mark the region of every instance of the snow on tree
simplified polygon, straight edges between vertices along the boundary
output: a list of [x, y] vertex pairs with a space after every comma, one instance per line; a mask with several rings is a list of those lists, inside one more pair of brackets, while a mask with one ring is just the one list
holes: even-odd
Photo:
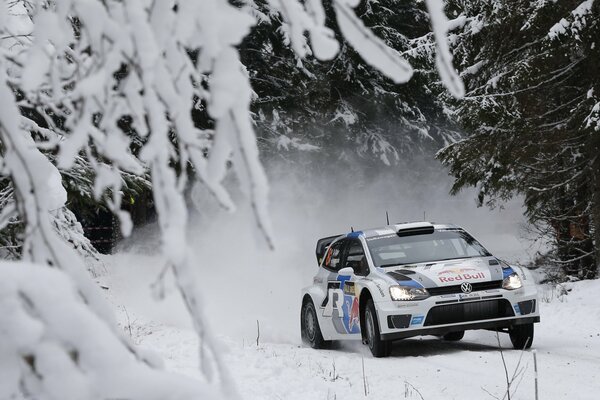
[[561, 2], [499, 1], [449, 1], [449, 9], [465, 22], [452, 39], [455, 53], [461, 60], [467, 92], [463, 101], [453, 104], [459, 121], [469, 134], [467, 138], [450, 145], [439, 153], [439, 157], [455, 177], [454, 192], [469, 186], [477, 187], [479, 204], [493, 205], [516, 194], [523, 195], [527, 216], [537, 233], [553, 247], [551, 258], [566, 275], [582, 278], [595, 278], [600, 257], [600, 140], [597, 124], [599, 79], [597, 75], [600, 3], [592, 1], [573, 0]]
[[[248, 69], [253, 88], [258, 94], [251, 107], [255, 115], [260, 147], [267, 161], [285, 158], [287, 162], [297, 162], [318, 171], [333, 158], [345, 168], [353, 169], [359, 164], [361, 170], [378, 170], [383, 166], [399, 166], [416, 156], [432, 154], [440, 148], [458, 139], [460, 135], [446, 110], [441, 93], [445, 91], [436, 68], [436, 44], [425, 2], [416, 1], [383, 0], [377, 2], [363, 1], [352, 11], [360, 18], [361, 24], [371, 30], [385, 45], [396, 50], [412, 66], [411, 79], [403, 84], [399, 84], [362, 59], [360, 54], [343, 35], [333, 3], [325, 3], [326, 22], [340, 41], [340, 51], [330, 63], [310, 58], [301, 59], [286, 43], [285, 24], [277, 14], [269, 13], [269, 6], [263, 1], [257, 2], [262, 18], [240, 46], [241, 58]], [[451, 20], [446, 27], [453, 28]]]
[[[192, 169], [195, 177], [228, 211], [236, 208], [222, 183], [231, 165], [254, 210], [256, 224], [268, 246], [274, 246], [267, 210], [268, 184], [260, 162], [249, 109], [254, 94], [237, 48], [259, 17], [252, 6], [237, 7], [224, 0], [182, 1], [116, 0], [2, 1], [0, 13], [0, 36], [11, 39], [0, 51], [0, 136], [2, 143], [1, 175], [7, 179], [1, 196], [12, 196], [0, 213], [0, 227], [17, 217], [24, 227], [21, 263], [1, 262], [0, 306], [3, 330], [0, 339], [1, 398], [19, 397], [56, 399], [111, 398], [147, 399], [237, 397], [237, 391], [219, 355], [218, 347], [204, 317], [203, 303], [185, 238], [188, 213], [183, 194]], [[161, 233], [166, 269], [171, 269], [200, 339], [199, 360], [207, 384], [168, 374], [154, 358], [141, 353], [120, 334], [109, 309], [68, 238], [81, 236], [75, 223], [69, 237], [57, 233], [57, 220], [74, 221], [63, 208], [68, 197], [60, 178], [74, 169], [82, 158], [93, 173], [93, 191], [119, 219], [124, 236], [132, 230], [131, 218], [121, 207], [126, 174], [141, 176], [149, 173]], [[323, 7], [320, 1], [272, 0], [271, 11], [280, 13], [290, 45], [300, 58], [313, 54], [322, 61], [333, 58], [339, 49], [331, 30], [324, 25]], [[334, 7], [347, 39], [368, 62], [399, 83], [410, 78], [411, 68], [401, 56], [371, 33], [353, 13], [356, 1], [337, 0]], [[445, 48], [446, 22], [435, 5], [434, 26], [445, 84], [457, 95], [457, 78]], [[215, 129], [198, 128], [191, 117], [197, 108], [208, 113]], [[20, 7], [19, 19], [29, 23], [30, 31], [14, 33], [12, 16]]]

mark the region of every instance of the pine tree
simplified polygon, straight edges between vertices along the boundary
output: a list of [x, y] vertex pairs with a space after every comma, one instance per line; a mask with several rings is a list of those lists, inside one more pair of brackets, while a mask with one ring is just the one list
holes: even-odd
[[527, 216], [541, 235], [551, 240], [555, 249], [553, 256], [566, 274], [587, 278], [596, 277], [600, 242], [596, 236], [600, 226], [599, 209], [598, 117], [600, 81], [597, 69], [599, 58], [597, 42], [600, 37], [600, 6], [592, 1], [537, 2], [521, 1], [450, 1], [450, 8], [464, 16], [466, 22], [458, 37], [456, 46], [457, 58], [462, 61], [463, 76], [469, 92], [463, 102], [455, 104], [459, 120], [469, 134], [468, 138], [446, 147], [439, 154], [440, 161], [449, 166], [455, 180], [453, 191], [469, 186], [477, 187], [479, 204], [493, 205], [518, 194], [524, 197]]
[[281, 150], [301, 150], [322, 154], [323, 158], [313, 157], [314, 167], [320, 169], [321, 163], [336, 159], [345, 165], [360, 159], [362, 165], [370, 165], [379, 168], [383, 165], [396, 165], [416, 154], [431, 153], [454, 141], [460, 136], [446, 113], [439, 94], [444, 91], [435, 68], [434, 53], [435, 44], [431, 32], [430, 21], [423, 2], [414, 1], [383, 0], [378, 2], [364, 1], [356, 10], [357, 14], [368, 27], [389, 46], [397, 50], [411, 62], [416, 71], [410, 81], [401, 85], [396, 84], [377, 70], [363, 61], [359, 55], [341, 36], [330, 5], [326, 8], [328, 25], [333, 29], [342, 46], [339, 53], [331, 62], [319, 62], [313, 58], [299, 59], [289, 47], [278, 15], [270, 15], [264, 2], [257, 2], [264, 17], [253, 32], [247, 37], [241, 48], [243, 62], [248, 68], [253, 87], [257, 95], [252, 106], [258, 128], [259, 142], [264, 153], [281, 157]]

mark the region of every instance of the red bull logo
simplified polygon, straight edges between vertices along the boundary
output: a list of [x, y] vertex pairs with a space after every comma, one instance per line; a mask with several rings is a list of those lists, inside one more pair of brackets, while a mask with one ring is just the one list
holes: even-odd
[[479, 272], [475, 274], [467, 273], [463, 273], [457, 274], [453, 276], [445, 276], [439, 277], [440, 282], [445, 283], [452, 282], [456, 282], [468, 280], [475, 280], [484, 279], [486, 278], [484, 273], [483, 272]]
[[459, 274], [468, 273], [472, 271], [477, 271], [477, 269], [473, 268], [449, 268], [451, 269], [446, 269], [439, 272], [437, 276], [446, 275], [457, 275]]
[[354, 298], [353, 301], [352, 305], [350, 309], [349, 324], [349, 331], [352, 332], [354, 328], [355, 327], [359, 328], [360, 326], [359, 311], [359, 303], [357, 298]]

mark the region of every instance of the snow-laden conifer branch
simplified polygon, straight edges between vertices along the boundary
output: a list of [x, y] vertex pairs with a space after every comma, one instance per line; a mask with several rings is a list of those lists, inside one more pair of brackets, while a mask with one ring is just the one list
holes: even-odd
[[[186, 240], [188, 213], [183, 195], [190, 169], [228, 211], [236, 207], [223, 182], [230, 170], [235, 173], [254, 210], [256, 222], [268, 246], [273, 246], [268, 210], [268, 182], [260, 162], [249, 109], [253, 96], [247, 72], [239, 59], [237, 47], [259, 17], [248, 8], [238, 8], [223, 0], [152, 1], [148, 0], [80, 0], [5, 2], [0, 5], [0, 37], [11, 37], [11, 42], [0, 44], [0, 136], [3, 148], [1, 171], [11, 179], [15, 199], [0, 211], [1, 224], [17, 216], [25, 227], [22, 265], [1, 262], [0, 310], [14, 310], [15, 314], [0, 312], [1, 324], [12, 328], [0, 334], [0, 358], [0, 397], [15, 397], [20, 391], [33, 397], [64, 399], [101, 398], [156, 399], [211, 398], [215, 393], [193, 380], [173, 377], [161, 371], [160, 365], [131, 346], [118, 330], [113, 317], [75, 251], [67, 243], [71, 237], [57, 234], [58, 221], [70, 222], [72, 234], [81, 234], [70, 213], [63, 209], [66, 199], [59, 169], [66, 175], [81, 164], [92, 171], [95, 199], [105, 198], [107, 206], [120, 219], [122, 232], [127, 235], [133, 228], [128, 214], [121, 210], [125, 173], [133, 176], [150, 174], [167, 267], [171, 269], [200, 339], [200, 363], [207, 380], [219, 384], [219, 392], [234, 398], [238, 395], [204, 316], [202, 298]], [[326, 23], [322, 1], [271, 0], [271, 7], [284, 19], [284, 33], [300, 58], [311, 54], [322, 60], [332, 59], [340, 47]], [[354, 1], [337, 0], [336, 5], [344, 34], [366, 61], [399, 83], [410, 79], [411, 66], [373, 35], [353, 13]], [[196, 104], [204, 104], [216, 128], [211, 132], [198, 128], [191, 114]], [[20, 7], [24, 26], [17, 33], [7, 21], [9, 7]], [[21, 114], [20, 107], [36, 112], [36, 119]], [[66, 378], [72, 385], [55, 385]]]
[[[269, 0], [270, 6], [274, 12], [279, 12], [283, 19], [282, 32], [291, 46], [299, 57], [303, 58], [309, 54], [312, 54], [320, 60], [328, 60], [333, 58], [337, 53], [339, 49], [339, 45], [334, 36], [333, 31], [325, 26], [325, 14], [321, 0], [308, 0], [303, 4], [297, 0]], [[310, 46], [306, 39], [305, 32], [308, 32], [310, 37]]]
[[452, 27], [447, 19], [443, 10], [443, 2], [439, 0], [427, 0], [426, 2], [436, 43], [436, 60], [437, 68], [444, 84], [455, 97], [460, 98], [464, 96], [465, 90], [463, 83], [456, 71], [452, 63], [452, 59], [447, 40], [447, 36], [448, 30]]
[[556, 39], [563, 35], [570, 35], [577, 36], [579, 32], [583, 29], [588, 22], [589, 16], [592, 12], [592, 7], [595, 0], [585, 0], [578, 5], [566, 18], [563, 18], [551, 27], [548, 33], [548, 37], [551, 39]]
[[[22, 251], [23, 259], [37, 264], [31, 273], [24, 273], [25, 266], [2, 263], [3, 277], [11, 284], [0, 287], [2, 298], [8, 299], [10, 308], [11, 289], [18, 279], [31, 280], [31, 294], [44, 291], [50, 295], [56, 291], [62, 293], [62, 287], [54, 287], [44, 278], [43, 273], [35, 274], [44, 264], [55, 268], [58, 279], [72, 281], [80, 303], [85, 304], [86, 314], [103, 322], [104, 328], [93, 338], [80, 337], [81, 341], [73, 340], [61, 346], [62, 339], [47, 329], [50, 324], [58, 323], [57, 315], [68, 311], [52, 301], [42, 301], [46, 308], [38, 310], [25, 292], [20, 290], [16, 292], [28, 307], [27, 311], [38, 320], [35, 324], [43, 331], [46, 342], [38, 341], [20, 346], [15, 343], [24, 334], [33, 334], [20, 317], [10, 312], [4, 312], [9, 318], [14, 315], [15, 321], [7, 321], [7, 326], [21, 327], [23, 331], [7, 331], [1, 341], [4, 345], [2, 360], [8, 363], [1, 366], [3, 376], [9, 376], [1, 386], [8, 399], [23, 391], [32, 397], [47, 396], [51, 398], [76, 398], [82, 393], [90, 393], [89, 399], [99, 397], [101, 388], [90, 382], [81, 385], [56, 387], [52, 382], [53, 377], [45, 374], [50, 371], [38, 371], [39, 366], [62, 360], [66, 363], [70, 352], [85, 354], [88, 338], [98, 346], [107, 345], [109, 341], [117, 340], [120, 346], [138, 358], [135, 351], [119, 333], [111, 312], [99, 293], [99, 289], [89, 277], [76, 253], [58, 235], [51, 225], [49, 212], [62, 206], [67, 197], [60, 183], [60, 173], [34, 145], [29, 133], [20, 129], [18, 123], [19, 113], [14, 104], [6, 100], [15, 98], [6, 84], [0, 68], [0, 96], [5, 102], [0, 111], [0, 137], [5, 147], [4, 172], [10, 175], [15, 189], [15, 198], [19, 213], [25, 224], [25, 240]], [[68, 369], [83, 374], [85, 367], [79, 371], [80, 365], [69, 365]], [[48, 346], [54, 347], [51, 354], [46, 353]], [[81, 320], [84, 325], [89, 321]]]
[[372, 33], [353, 12], [352, 8], [357, 5], [357, 2], [352, 0], [336, 0], [334, 4], [337, 20], [341, 30], [345, 38], [361, 56], [365, 61], [381, 71], [384, 74], [397, 83], [403, 83], [409, 80], [412, 76], [413, 70], [409, 63], [401, 57], [397, 51], [389, 47]]
[[70, 400], [119, 398], [145, 400], [186, 399], [214, 399], [221, 398], [218, 392], [199, 381], [164, 371], [162, 362], [149, 352], [132, 358], [132, 347], [119, 336], [103, 317], [93, 312], [82, 296], [81, 289], [60, 270], [26, 262], [5, 262], [0, 263], [0, 323], [3, 328], [0, 333], [0, 399], [35, 398]]

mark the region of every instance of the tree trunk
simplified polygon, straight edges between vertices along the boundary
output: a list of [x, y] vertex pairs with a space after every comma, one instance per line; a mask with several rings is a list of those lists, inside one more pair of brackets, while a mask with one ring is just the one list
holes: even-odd
[[600, 276], [600, 132], [597, 132], [593, 138], [593, 146], [591, 146], [593, 159], [591, 179], [592, 177], [592, 191], [593, 189], [591, 212], [592, 221], [591, 228], [593, 233], [595, 254], [595, 270], [590, 278], [594, 278]]
[[592, 227], [594, 234], [595, 261], [596, 267], [594, 278], [600, 276], [600, 164], [600, 157], [598, 157], [595, 164], [595, 175], [594, 179], [595, 183], [595, 189], [593, 198], [592, 209], [592, 217], [593, 221], [592, 223]]

